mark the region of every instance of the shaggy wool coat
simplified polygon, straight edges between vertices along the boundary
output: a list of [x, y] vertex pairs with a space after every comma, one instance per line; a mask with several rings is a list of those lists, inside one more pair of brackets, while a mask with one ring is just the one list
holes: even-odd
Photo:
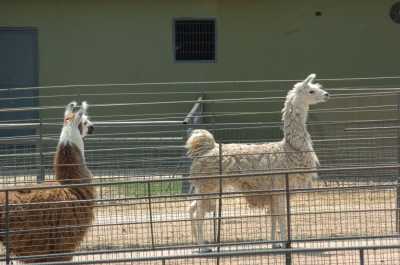
[[[317, 169], [319, 162], [313, 148], [311, 138], [307, 130], [306, 125], [308, 106], [296, 104], [295, 92], [289, 91], [282, 114], [284, 137], [281, 141], [277, 142], [257, 144], [217, 144], [212, 134], [205, 130], [196, 130], [194, 137], [190, 137], [186, 145], [189, 157], [193, 159], [191, 167], [191, 177], [217, 175], [220, 171], [220, 148], [222, 152], [221, 173], [226, 174], [248, 174], [268, 171], [291, 170], [302, 170]], [[281, 175], [267, 175], [263, 176], [254, 176], [223, 178], [223, 187], [230, 186], [239, 191], [264, 190], [268, 191], [285, 188], [285, 178]], [[219, 179], [206, 178], [206, 179], [196, 179], [191, 181], [195, 187], [197, 193], [210, 193], [219, 191]], [[316, 177], [316, 173], [289, 174], [289, 183], [291, 188], [307, 188], [311, 186], [312, 179]], [[245, 198], [251, 206], [260, 207], [268, 206], [271, 200], [270, 195], [263, 196], [246, 196]]]
[[[0, 215], [0, 229], [4, 232], [8, 228], [10, 233], [8, 239], [9, 249], [14, 256], [46, 255], [64, 253], [71, 253], [76, 250], [93, 220], [94, 216], [93, 206], [95, 195], [94, 187], [84, 186], [79, 187], [70, 187], [9, 192], [8, 221], [6, 223], [5, 192], [0, 192], [0, 200], [2, 205]], [[78, 147], [70, 143], [65, 145], [59, 144], [54, 161], [54, 171], [58, 184], [73, 184], [90, 182], [92, 175], [86, 166], [81, 152]], [[72, 255], [67, 256], [35, 258], [23, 259], [24, 262], [29, 263], [67, 261], [72, 259]], [[0, 239], [6, 245], [6, 238], [3, 232]], [[45, 187], [51, 184], [39, 185]]]

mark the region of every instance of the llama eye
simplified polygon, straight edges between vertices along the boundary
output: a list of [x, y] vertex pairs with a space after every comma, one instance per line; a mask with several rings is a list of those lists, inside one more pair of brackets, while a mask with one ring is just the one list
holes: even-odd
[[312, 90], [308, 92], [311, 94], [314, 94], [315, 91]]
[[87, 122], [84, 122], [84, 125], [87, 125]]

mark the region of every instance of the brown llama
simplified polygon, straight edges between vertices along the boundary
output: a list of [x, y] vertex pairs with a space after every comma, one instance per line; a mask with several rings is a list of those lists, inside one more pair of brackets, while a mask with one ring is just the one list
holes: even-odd
[[[0, 214], [0, 228], [2, 232], [0, 239], [4, 245], [8, 245], [11, 255], [18, 257], [31, 256], [21, 259], [22, 262], [31, 263], [69, 261], [73, 258], [72, 253], [78, 248], [94, 218], [94, 200], [96, 196], [94, 187], [77, 185], [57, 188], [51, 187], [55, 185], [83, 184], [90, 183], [92, 175], [85, 163], [83, 139], [86, 135], [92, 133], [93, 127], [86, 114], [87, 108], [86, 102], [82, 103], [81, 107], [78, 107], [76, 102], [72, 102], [65, 108], [64, 123], [54, 159], [54, 172], [56, 179], [55, 184], [42, 184], [33, 186], [41, 189], [24, 189], [8, 192], [8, 207], [5, 209], [6, 199], [6, 192], [0, 192], [1, 209]], [[8, 225], [8, 243], [5, 233]], [[8, 221], [5, 220], [8, 214]]]

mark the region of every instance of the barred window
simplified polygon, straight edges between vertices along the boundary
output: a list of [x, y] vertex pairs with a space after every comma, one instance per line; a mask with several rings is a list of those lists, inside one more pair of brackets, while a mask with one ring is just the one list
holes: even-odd
[[179, 19], [175, 21], [175, 61], [208, 61], [212, 62], [215, 61], [215, 20], [209, 19]]

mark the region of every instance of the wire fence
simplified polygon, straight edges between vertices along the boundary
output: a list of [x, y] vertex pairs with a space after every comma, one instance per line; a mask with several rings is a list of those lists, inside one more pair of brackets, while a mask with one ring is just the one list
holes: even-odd
[[[41, 92], [37, 98], [44, 104], [36, 108], [40, 113], [39, 118], [1, 120], [0, 130], [8, 135], [0, 138], [1, 218], [0, 239], [4, 246], [0, 261], [6, 264], [26, 262], [45, 264], [337, 264], [397, 264], [400, 259], [399, 189], [400, 155], [399, 93], [396, 87], [397, 77], [371, 79], [326, 80], [333, 82], [332, 91], [337, 91], [328, 103], [310, 108], [308, 128], [322, 167], [318, 171], [319, 178], [308, 188], [293, 188], [290, 184], [290, 176], [295, 171], [263, 172], [246, 172], [223, 174], [217, 169], [206, 178], [218, 180], [264, 176], [280, 173], [286, 180], [283, 189], [256, 189], [249, 191], [222, 189], [218, 192], [192, 193], [190, 182], [197, 179], [188, 172], [192, 161], [186, 156], [184, 144], [191, 131], [198, 128], [209, 129], [219, 143], [258, 143], [282, 140], [280, 113], [290, 80], [271, 80], [274, 82], [228, 82], [118, 84], [110, 94], [95, 90], [100, 87], [78, 85], [79, 93], [65, 94], [62, 86], [51, 95]], [[91, 118], [95, 123], [95, 133], [85, 139], [85, 155], [94, 179], [89, 184], [73, 184], [59, 185], [53, 175], [53, 159], [61, 126], [62, 109], [69, 99], [93, 97]], [[249, 196], [261, 197], [266, 195], [285, 195], [286, 201], [284, 216], [288, 233], [284, 241], [271, 239], [270, 232], [274, 214], [266, 208], [251, 208], [246, 201]], [[204, 254], [191, 231], [191, 218], [188, 209], [194, 200], [211, 199], [217, 202], [215, 211], [204, 216], [205, 246], [213, 251]], [[56, 197], [68, 190], [90, 188], [95, 191], [96, 197], [84, 200], [75, 200]], [[28, 107], [5, 107], [0, 112], [13, 113], [32, 110]], [[12, 96], [16, 88], [7, 90], [8, 96], [0, 100], [28, 100]], [[76, 250], [72, 246], [83, 230], [85, 234]], [[36, 200], [38, 194], [50, 194], [54, 199]], [[53, 225], [52, 219], [64, 214], [63, 222]], [[57, 250], [56, 242], [62, 234], [65, 244]], [[12, 132], [21, 128], [30, 130], [16, 137]], [[44, 253], [45, 245], [53, 246], [52, 254]], [[132, 87], [146, 86], [146, 90], [132, 92]], [[87, 222], [87, 210], [94, 215], [93, 222]], [[34, 88], [43, 91], [58, 86]], [[275, 243], [283, 244], [282, 248], [272, 248]], [[214, 157], [216, 161], [225, 159], [221, 156]], [[161, 91], [158, 86], [172, 88]], [[243, 97], [242, 86], [248, 89]], [[204, 87], [199, 94], [199, 85]], [[17, 246], [26, 247], [20, 251]], [[175, 87], [185, 87], [184, 91]]]

